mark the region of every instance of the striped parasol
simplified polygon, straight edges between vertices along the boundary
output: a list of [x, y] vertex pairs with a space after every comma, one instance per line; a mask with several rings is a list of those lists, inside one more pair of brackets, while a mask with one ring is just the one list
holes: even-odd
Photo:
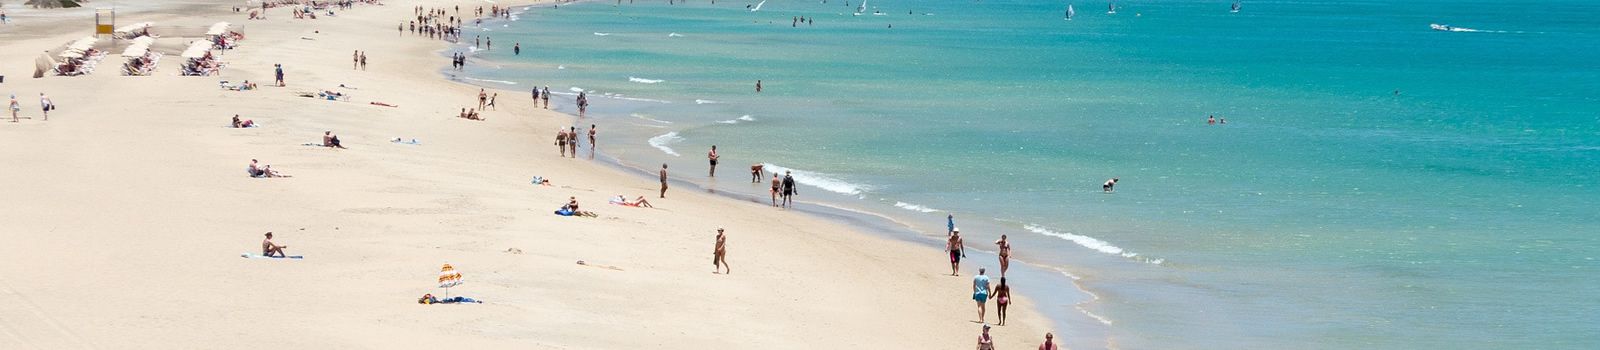
[[454, 269], [450, 264], [444, 264], [441, 270], [438, 280], [440, 288], [448, 288], [459, 285], [463, 283], [461, 274]]

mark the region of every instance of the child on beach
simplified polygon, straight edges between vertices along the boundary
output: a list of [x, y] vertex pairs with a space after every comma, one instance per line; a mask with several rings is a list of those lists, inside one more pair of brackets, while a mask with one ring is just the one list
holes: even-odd
[[48, 121], [48, 112], [54, 109], [53, 101], [47, 97], [44, 93], [40, 93], [40, 105], [42, 110], [43, 116], [43, 121]]

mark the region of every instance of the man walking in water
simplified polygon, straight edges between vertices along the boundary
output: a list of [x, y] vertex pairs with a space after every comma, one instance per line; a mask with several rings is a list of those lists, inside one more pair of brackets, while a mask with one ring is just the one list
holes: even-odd
[[668, 188], [667, 180], [668, 174], [668, 167], [666, 163], [663, 163], [661, 170], [659, 171], [660, 183], [660, 194], [659, 198], [664, 198], [664, 194]]
[[708, 154], [709, 166], [709, 177], [715, 177], [715, 169], [718, 163], [719, 157], [717, 153], [717, 148], [714, 144]]
[[782, 177], [777, 176], [777, 174], [773, 174], [775, 175], [771, 178], [770, 191], [772, 199], [772, 207], [779, 207], [778, 196], [780, 195], [782, 186]]
[[725, 269], [727, 274], [731, 274], [731, 267], [726, 261], [725, 256], [726, 252], [725, 241], [725, 234], [723, 228], [718, 228], [713, 256], [714, 269], [713, 273], [716, 274]]
[[1118, 178], [1114, 178], [1107, 181], [1103, 184], [1103, 192], [1108, 193], [1114, 193], [1114, 187], [1119, 180]]
[[786, 171], [782, 183], [782, 203], [784, 208], [792, 207], [792, 196], [797, 194], [796, 184], [791, 172]]
[[947, 240], [947, 249], [952, 269], [952, 276], [959, 276], [959, 267], [960, 259], [964, 257], [964, 245], [962, 239], [959, 235], [959, 229], [953, 229]]

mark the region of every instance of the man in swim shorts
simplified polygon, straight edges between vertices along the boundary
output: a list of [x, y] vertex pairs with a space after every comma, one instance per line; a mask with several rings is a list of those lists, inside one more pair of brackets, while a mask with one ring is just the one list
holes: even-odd
[[763, 173], [764, 165], [759, 163], [756, 163], [751, 166], [752, 183], [759, 183], [764, 175]]
[[964, 246], [962, 239], [959, 235], [959, 229], [954, 229], [947, 240], [947, 250], [952, 268], [952, 276], [958, 276], [960, 259], [964, 257]]
[[715, 173], [715, 169], [718, 163], [719, 157], [717, 153], [717, 148], [714, 144], [708, 154], [709, 165], [709, 177], [714, 177]]
[[792, 206], [792, 196], [796, 195], [797, 193], [796, 183], [792, 175], [792, 172], [786, 171], [781, 185], [782, 203], [783, 207], [787, 208]]
[[1114, 178], [1107, 181], [1103, 184], [1103, 192], [1108, 193], [1114, 192], [1114, 187], [1119, 180], [1118, 178]]

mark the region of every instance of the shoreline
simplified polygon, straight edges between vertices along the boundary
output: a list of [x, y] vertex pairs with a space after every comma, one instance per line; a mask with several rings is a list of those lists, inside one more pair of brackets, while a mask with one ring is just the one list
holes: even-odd
[[[520, 145], [567, 117], [552, 113], [484, 112], [491, 120], [483, 123], [451, 119], [453, 107], [417, 97], [467, 95], [447, 78], [403, 79], [408, 67], [438, 67], [437, 46], [404, 41], [378, 46], [378, 76], [341, 70], [339, 47], [352, 43], [349, 32], [383, 38], [383, 7], [361, 7], [311, 24], [316, 40], [300, 41], [294, 36], [312, 29], [285, 28], [286, 10], [277, 8], [268, 22], [249, 22], [252, 37], [225, 57], [232, 64], [218, 77], [174, 77], [173, 62], [163, 62], [160, 77], [128, 78], [103, 69], [90, 77], [7, 80], [5, 88], [49, 91], [66, 112], [1, 130], [3, 146], [44, 145], [61, 159], [81, 159], [97, 167], [28, 156], [7, 161], [37, 170], [0, 189], [7, 198], [40, 198], [7, 217], [16, 246], [0, 250], [23, 261], [58, 262], [50, 269], [24, 262], [0, 269], [9, 293], [29, 299], [28, 312], [70, 334], [60, 340], [21, 339], [20, 345], [108, 344], [111, 339], [173, 339], [198, 329], [213, 335], [187, 338], [197, 348], [239, 343], [243, 334], [277, 333], [294, 336], [277, 345], [327, 347], [463, 345], [460, 332], [478, 335], [463, 344], [490, 347], [537, 344], [539, 348], [697, 348], [707, 345], [794, 348], [799, 338], [818, 346], [883, 348], [919, 344], [940, 348], [967, 342], [978, 333], [970, 300], [961, 302], [963, 280], [940, 279], [920, 261], [927, 248], [889, 241], [824, 218], [767, 213], [738, 201], [679, 188], [653, 212], [598, 205], [606, 218], [595, 221], [554, 220], [540, 211], [570, 194], [599, 204], [598, 187], [621, 192], [650, 191], [634, 174], [580, 163], [530, 172]], [[732, 259], [743, 263], [741, 274], [708, 278], [682, 259], [683, 251], [705, 249], [705, 218], [678, 213], [744, 213], [749, 216], [721, 218], [734, 234]], [[409, 302], [425, 290], [441, 259], [456, 265], [474, 281], [458, 289], [492, 303], [443, 313]], [[248, 250], [257, 231], [275, 231], [308, 260], [280, 265], [241, 260], [227, 250]], [[997, 340], [1016, 348], [1035, 341], [1044, 330], [1026, 291], [1021, 291], [1012, 325], [997, 328]], [[393, 109], [288, 97], [285, 90], [347, 84], [357, 99], [400, 103]], [[270, 79], [270, 61], [286, 61], [291, 88], [266, 87], [252, 92], [216, 92], [215, 79]], [[231, 164], [242, 157], [260, 157], [296, 178], [244, 179]], [[338, 131], [353, 149], [334, 152], [286, 146], [326, 128]], [[263, 122], [264, 129], [219, 131], [214, 127], [232, 112]], [[129, 188], [124, 179], [100, 177], [99, 167], [145, 169]], [[526, 174], [554, 177], [564, 187], [527, 189]], [[62, 213], [91, 212], [105, 218], [62, 227]], [[573, 256], [597, 264], [621, 265], [622, 272], [570, 267]], [[578, 283], [574, 290], [546, 288], [527, 275]], [[410, 148], [381, 141], [397, 135], [419, 136], [425, 144]], [[673, 313], [707, 308], [724, 311], [694, 322]], [[260, 315], [251, 321], [197, 323], [241, 312]], [[739, 331], [714, 338], [688, 332], [703, 326]], [[91, 286], [109, 282], [129, 289], [111, 298]], [[102, 241], [100, 232], [132, 233], [139, 241]], [[573, 321], [526, 317], [551, 311], [578, 316]], [[384, 86], [433, 87], [438, 91], [383, 91]], [[161, 266], [179, 266], [183, 275], [152, 275]], [[854, 295], [794, 293], [831, 287]], [[534, 146], [532, 160], [550, 162], [544, 147]], [[489, 162], [462, 162], [459, 154], [476, 154]], [[569, 237], [532, 234], [552, 231], [585, 233]], [[45, 281], [27, 289], [17, 288], [16, 280]], [[328, 290], [358, 300], [326, 300]], [[517, 98], [504, 100], [510, 112], [523, 106]], [[814, 331], [825, 331], [843, 338], [811, 338]], [[181, 254], [147, 255], [138, 253], [174, 249]], [[867, 263], [880, 268], [837, 273]], [[95, 263], [62, 263], [55, 260], [72, 257]], [[233, 17], [178, 19], [197, 23]], [[190, 296], [181, 303], [167, 297], [178, 292]], [[107, 92], [113, 101], [86, 102]], [[615, 340], [611, 331], [640, 338]], [[39, 41], [73, 37], [43, 34]], [[69, 191], [63, 184], [100, 191]], [[15, 326], [15, 318], [0, 318], [0, 324]], [[135, 314], [150, 321], [127, 324]], [[743, 253], [789, 251], [798, 255]], [[131, 98], [149, 106], [118, 103]], [[77, 141], [73, 148], [47, 147]], [[51, 231], [49, 236], [15, 234]], [[433, 320], [453, 327], [438, 330]], [[205, 120], [170, 118], [196, 115]]]
[[[1028, 261], [1013, 257], [1012, 275], [1016, 273], [1019, 267], [1032, 270], [1025, 275], [1038, 276], [1055, 276], [1047, 285], [1055, 287], [1070, 286], [1078, 295], [1034, 295], [1033, 298], [1043, 302], [1034, 311], [1046, 315], [1058, 329], [1069, 334], [1093, 334], [1093, 338], [1105, 340], [1097, 343], [1114, 348], [1117, 341], [1111, 337], [1114, 321], [1086, 309], [1103, 299], [1098, 294], [1081, 284], [1081, 277], [1074, 275], [1064, 267]], [[781, 212], [797, 211], [803, 215], [857, 228], [860, 234], [900, 241], [926, 247], [936, 252], [942, 252], [942, 240], [933, 235], [923, 234], [921, 228], [904, 217], [871, 209], [850, 207], [850, 203], [832, 198], [796, 201], [807, 206]], [[689, 188], [737, 201], [765, 205], [759, 193], [750, 193], [742, 187], [724, 191], [700, 178], [691, 179], [671, 178], [672, 189]], [[447, 66], [440, 66], [438, 72], [444, 80], [461, 85], [517, 94], [510, 86], [521, 86], [522, 82], [491, 79], [471, 76], [467, 71], [453, 71]], [[628, 162], [601, 149], [594, 160], [644, 181], [653, 181], [655, 174], [636, 162]], [[580, 118], [565, 104], [553, 104], [549, 112], [565, 116], [573, 126], [584, 120], [594, 121], [597, 116], [612, 116], [612, 121], [625, 120], [625, 115], [606, 114], [603, 110], [591, 110], [588, 118]], [[996, 250], [976, 247], [987, 247], [987, 241], [979, 239], [968, 250], [979, 252], [978, 256], [964, 260], [964, 269], [967, 261], [989, 261], [979, 266], [996, 267]], [[603, 98], [632, 106], [617, 108], [626, 111], [634, 111], [655, 101], [651, 96], [623, 98], [597, 94], [590, 98]], [[472, 58], [482, 51], [472, 50], [473, 45], [463, 39], [462, 43], [448, 44], [437, 53], [442, 60], [453, 50], [467, 51]], [[987, 228], [1004, 227], [1009, 231], [1026, 232], [1024, 227], [1005, 227], [1006, 222], [992, 218], [975, 218], [970, 220], [988, 220], [980, 226]], [[553, 88], [551, 92], [568, 99], [577, 95], [567, 90]], [[830, 191], [824, 197], [865, 199]], [[1054, 313], [1044, 309], [1043, 304], [1060, 305], [1061, 309]], [[509, 22], [503, 19], [484, 20], [484, 26]], [[526, 11], [551, 10], [547, 7], [529, 6]], [[540, 61], [534, 58], [538, 64], [553, 65], [557, 63]], [[735, 173], [744, 174], [743, 168], [734, 167]], [[749, 185], [740, 181], [734, 181], [733, 186]], [[901, 207], [901, 209], [930, 213], [925, 211]], [[811, 185], [812, 192], [824, 191]], [[942, 210], [933, 210], [939, 213], [948, 213]]]

